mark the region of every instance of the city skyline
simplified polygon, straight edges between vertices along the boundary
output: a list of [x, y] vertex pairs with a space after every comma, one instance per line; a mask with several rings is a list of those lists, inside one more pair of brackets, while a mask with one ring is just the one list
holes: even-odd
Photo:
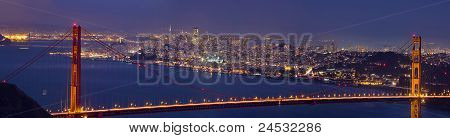
[[[361, 102], [383, 100], [410, 100], [410, 117], [416, 118], [421, 116], [421, 104], [425, 103], [424, 99], [449, 98], [448, 81], [449, 48], [442, 47], [443, 43], [437, 43], [436, 36], [446, 33], [446, 29], [433, 30], [433, 27], [446, 28], [435, 20], [419, 20], [402, 25], [397, 25], [412, 18], [417, 19], [420, 11], [444, 5], [450, 0], [428, 2], [408, 9], [360, 21], [360, 19], [375, 15], [371, 8], [359, 13], [353, 10], [370, 5], [374, 8], [377, 2], [362, 3], [356, 2], [350, 7], [341, 2], [339, 6], [316, 6], [325, 3], [330, 4], [334, 2], [287, 1], [277, 2], [272, 1], [232, 3], [237, 1], [212, 3], [205, 1], [191, 1], [174, 4], [166, 1], [155, 1], [149, 2], [137, 1], [115, 5], [117, 1], [85, 3], [83, 1], [75, 3], [44, 1], [32, 7], [22, 3], [0, 0], [0, 2], [24, 8], [15, 9], [19, 15], [28, 10], [34, 11], [25, 15], [4, 17], [14, 26], [0, 25], [2, 36], [1, 48], [7, 57], [0, 58], [4, 63], [13, 62], [0, 72], [5, 75], [0, 84], [5, 88], [12, 84], [23, 84], [20, 76], [31, 76], [27, 70], [34, 70], [34, 75], [45, 75], [45, 72], [33, 69], [33, 65], [42, 66], [47, 69], [53, 69], [54, 64], [64, 68], [56, 68], [60, 72], [48, 72], [52, 76], [40, 77], [55, 82], [41, 85], [37, 88], [25, 86], [26, 90], [31, 92], [42, 91], [41, 95], [30, 94], [39, 99], [56, 92], [61, 96], [51, 95], [53, 100], [41, 99], [47, 112], [54, 117], [99, 117], [133, 112], [140, 113], [166, 111], [161, 109], [171, 108], [176, 111], [209, 107], [220, 108], [262, 105], [284, 105], [323, 102]], [[131, 92], [153, 91], [162, 86], [168, 89], [181, 89], [184, 93], [176, 93], [180, 90], [162, 90], [173, 94], [156, 98], [152, 93], [144, 94], [95, 92], [84, 88], [93, 86], [88, 84], [115, 84], [107, 80], [122, 81], [133, 79], [132, 83], [126, 82], [124, 86], [134, 85]], [[281, 92], [274, 89], [272, 94], [261, 93], [261, 89], [250, 88], [253, 86], [274, 88], [279, 86], [287, 88]], [[222, 90], [238, 89], [235, 94], [216, 92], [217, 88], [206, 88], [210, 86], [219, 86], [230, 87]], [[155, 10], [158, 14], [141, 15], [140, 8], [144, 8]], [[413, 33], [404, 34], [405, 30], [422, 31], [433, 34]], [[84, 10], [70, 9], [85, 4]], [[251, 91], [256, 93], [250, 95], [239, 90]], [[424, 15], [437, 17], [441, 15], [426, 13]], [[117, 92], [123, 85], [110, 89]], [[97, 11], [90, 14], [80, 14], [91, 10]], [[400, 8], [405, 5], [395, 6], [382, 8]], [[59, 103], [47, 104], [59, 98]], [[114, 67], [107, 67], [109, 63], [118, 64]], [[70, 85], [55, 83], [68, 82], [70, 77]], [[393, 29], [388, 27], [394, 24], [399, 27]], [[63, 62], [71, 59], [70, 66]], [[17, 63], [24, 63], [21, 67], [15, 67]], [[91, 71], [99, 71], [94, 75], [89, 75]], [[123, 73], [106, 73], [115, 70]], [[153, 29], [163, 25], [163, 30]], [[11, 55], [18, 59], [8, 60]], [[63, 70], [70, 71], [69, 77]], [[195, 24], [186, 28], [185, 24]], [[120, 77], [113, 79], [105, 79], [108, 77]], [[23, 54], [30, 51], [36, 54]], [[299, 86], [304, 87], [295, 89], [287, 90]], [[101, 7], [92, 6], [103, 3]], [[55, 12], [59, 8], [65, 8], [61, 11]], [[392, 37], [400, 34], [402, 38]], [[129, 98], [136, 94], [140, 97]], [[319, 8], [331, 8], [323, 11]], [[29, 61], [26, 56], [33, 56]], [[100, 82], [85, 83], [95, 80]], [[239, 85], [247, 87], [242, 90]], [[299, 29], [307, 30], [300, 33]], [[189, 89], [182, 88], [190, 85]], [[50, 3], [51, 7], [44, 7]]]
[[393, 137], [441, 137], [447, 135], [445, 122], [450, 115], [450, 0], [375, 0], [369, 1], [351, 0], [123, 0], [0, 0], [0, 113], [2, 136], [8, 137], [79, 137], [83, 135], [94, 137], [196, 137], [285, 137], [374, 137], [378, 138]]
[[[170, 25], [176, 31], [185, 30], [189, 31], [194, 27], [198, 27], [202, 30], [214, 33], [312, 33], [319, 39], [329, 39], [341, 41], [341, 45], [355, 44], [366, 45], [370, 47], [383, 47], [383, 43], [396, 43], [407, 40], [409, 36], [416, 33], [428, 36], [425, 42], [433, 42], [439, 47], [448, 48], [450, 43], [447, 39], [450, 30], [445, 27], [450, 21], [444, 13], [448, 12], [449, 1], [428, 1], [416, 0], [405, 3], [398, 1], [372, 1], [368, 2], [356, 1], [347, 1], [343, 2], [329, 1], [231, 1], [210, 2], [201, 0], [191, 1], [134, 1], [125, 3], [115, 0], [106, 2], [100, 1], [87, 1], [83, 0], [73, 3], [62, 1], [45, 0], [37, 2], [26, 0], [13, 1], [1, 0], [0, 13], [6, 13], [0, 24], [31, 24], [39, 22], [39, 24], [61, 26], [75, 21], [84, 24], [88, 27], [117, 32], [135, 33], [146, 32], [152, 32], [156, 33], [167, 32]], [[84, 10], [74, 9], [81, 6]], [[417, 17], [422, 18], [417, 21]]]

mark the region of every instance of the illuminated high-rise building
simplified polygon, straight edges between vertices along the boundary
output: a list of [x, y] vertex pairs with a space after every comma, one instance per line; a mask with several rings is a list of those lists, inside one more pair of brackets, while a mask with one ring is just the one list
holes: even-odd
[[199, 29], [196, 27], [194, 27], [193, 30], [192, 36], [193, 34], [192, 38], [192, 42], [194, 45], [198, 45], [199, 44], [199, 40], [200, 36]]
[[193, 30], [193, 35], [198, 37], [199, 35], [199, 29], [196, 27], [194, 27]]

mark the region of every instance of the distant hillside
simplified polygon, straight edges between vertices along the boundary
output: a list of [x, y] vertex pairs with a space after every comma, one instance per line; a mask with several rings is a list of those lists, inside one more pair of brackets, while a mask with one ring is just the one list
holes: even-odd
[[6, 45], [11, 43], [11, 40], [10, 40], [2, 35], [0, 33], [0, 45]]
[[68, 30], [69, 27], [70, 29], [70, 23], [67, 27], [54, 25], [36, 24], [10, 24], [0, 23], [0, 33], [4, 33], [2, 34], [9, 33], [20, 33], [39, 32], [45, 33], [48, 32], [48, 33], [55, 32], [64, 32]]
[[28, 96], [14, 85], [4, 83], [0, 83], [0, 117], [5, 118], [5, 117], [18, 118], [47, 118], [51, 117], [49, 113], [44, 110], [38, 103]]

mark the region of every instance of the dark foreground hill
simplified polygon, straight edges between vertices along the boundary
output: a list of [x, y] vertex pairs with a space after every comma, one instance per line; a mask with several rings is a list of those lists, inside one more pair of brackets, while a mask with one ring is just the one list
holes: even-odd
[[38, 103], [28, 96], [14, 85], [9, 84], [5, 83], [0, 83], [0, 117], [5, 118], [5, 117], [18, 118], [46, 118], [51, 117], [49, 113], [42, 108]]

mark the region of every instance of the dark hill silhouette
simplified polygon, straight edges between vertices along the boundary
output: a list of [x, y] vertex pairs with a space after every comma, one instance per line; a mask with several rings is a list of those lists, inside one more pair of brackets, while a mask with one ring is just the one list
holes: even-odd
[[52, 116], [47, 112], [35, 101], [14, 85], [9, 84], [5, 83], [0, 83], [0, 117], [5, 118], [5, 117], [18, 118], [47, 118]]

